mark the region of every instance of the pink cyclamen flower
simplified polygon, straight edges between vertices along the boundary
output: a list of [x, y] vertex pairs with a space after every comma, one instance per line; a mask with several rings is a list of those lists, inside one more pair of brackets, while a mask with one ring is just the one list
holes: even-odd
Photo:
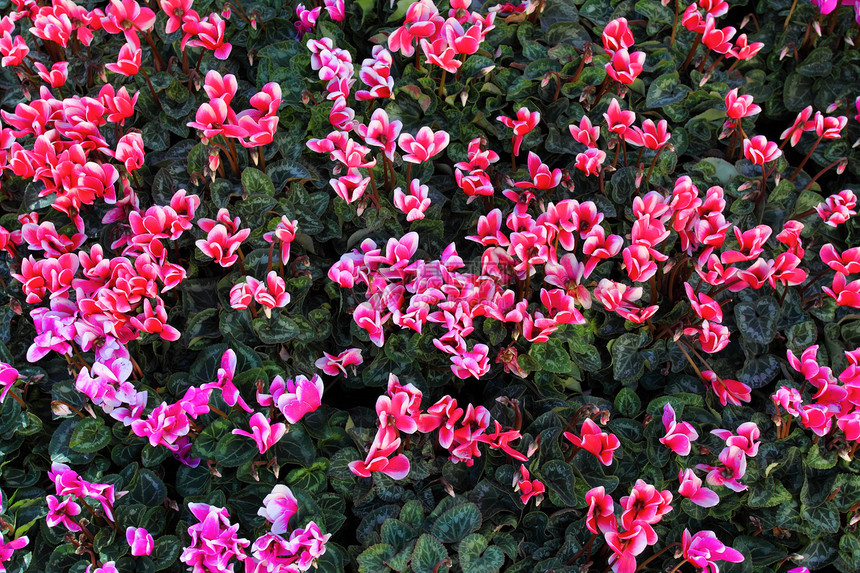
[[154, 540], [152, 535], [145, 529], [131, 526], [126, 529], [126, 540], [130, 547], [132, 556], [147, 556], [151, 554], [154, 548]]
[[230, 524], [228, 511], [224, 508], [219, 508], [203, 503], [188, 503], [188, 509], [199, 522], [188, 527], [188, 534], [191, 538], [191, 544], [184, 549], [179, 559], [194, 571], [202, 572], [213, 571], [233, 571], [233, 565], [229, 563], [234, 557], [244, 561], [247, 557], [244, 549], [250, 545], [249, 541], [238, 537], [239, 524]]
[[290, 252], [290, 246], [296, 236], [298, 229], [298, 221], [289, 219], [285, 214], [278, 223], [275, 230], [264, 234], [263, 237], [266, 242], [273, 243], [276, 239], [280, 242], [281, 254], [281, 262], [285, 264], [289, 260]]
[[766, 163], [773, 161], [780, 157], [783, 153], [775, 142], [769, 142], [765, 136], [759, 135], [749, 139], [744, 139], [743, 144], [744, 155], [752, 164], [762, 166]]
[[4, 401], [7, 395], [16, 381], [18, 380], [20, 376], [18, 371], [10, 365], [0, 361], [0, 389], [0, 404]]
[[745, 453], [741, 448], [733, 446], [725, 447], [719, 456], [719, 460], [722, 466], [710, 466], [703, 464], [695, 466], [699, 469], [708, 470], [707, 481], [710, 485], [715, 486], [723, 485], [736, 492], [741, 492], [747, 490], [746, 486], [737, 481], [745, 475], [747, 463]]
[[258, 510], [258, 515], [263, 517], [267, 520], [272, 523], [271, 532], [275, 534], [282, 534], [288, 531], [289, 522], [291, 517], [297, 513], [298, 509], [298, 504], [296, 499], [289, 488], [282, 484], [277, 484], [272, 490], [263, 500], [264, 506]]
[[728, 447], [739, 447], [749, 457], [756, 457], [761, 442], [757, 441], [761, 434], [757, 425], [753, 422], [747, 422], [740, 425], [737, 430], [736, 434], [724, 429], [715, 429], [710, 432], [723, 439]]
[[403, 161], [419, 164], [430, 160], [446, 148], [449, 142], [450, 138], [449, 134], [443, 130], [438, 131], [434, 133], [429, 127], [425, 126], [420, 128], [416, 136], [406, 133], [401, 134], [398, 140], [398, 144], [402, 150], [406, 152], [402, 157]]
[[614, 513], [614, 502], [611, 496], [605, 492], [605, 488], [602, 485], [589, 490], [585, 495], [585, 499], [589, 506], [586, 518], [586, 526], [593, 534], [606, 533], [617, 530], [617, 522]]
[[527, 108], [523, 107], [517, 110], [516, 119], [512, 119], [505, 116], [500, 116], [496, 118], [506, 126], [513, 129], [513, 153], [516, 157], [519, 154], [520, 146], [524, 137], [536, 127], [540, 120], [540, 115], [539, 111], [531, 112]]
[[315, 362], [315, 366], [328, 375], [335, 376], [342, 374], [346, 377], [347, 373], [346, 367], [353, 366], [353, 373], [355, 373], [355, 367], [363, 363], [362, 352], [360, 348], [351, 348], [340, 353], [336, 356], [325, 352], [323, 357], [319, 359]]
[[119, 573], [119, 570], [117, 569], [114, 561], [108, 561], [104, 562], [102, 566], [92, 570], [93, 565], [88, 565], [84, 573]]
[[701, 479], [695, 475], [693, 469], [689, 469], [679, 471], [679, 476], [680, 486], [678, 491], [680, 495], [689, 499], [698, 506], [707, 508], [716, 506], [720, 500], [719, 496], [716, 492], [704, 487]]
[[634, 41], [633, 35], [628, 25], [627, 18], [617, 18], [609, 22], [604, 29], [602, 35], [602, 40], [604, 49], [609, 55], [621, 49], [626, 49], [632, 46]]
[[421, 185], [419, 179], [414, 179], [410, 182], [409, 195], [405, 194], [400, 187], [396, 188], [393, 192], [393, 203], [400, 211], [407, 215], [407, 221], [411, 221], [423, 219], [425, 212], [432, 202], [428, 196], [429, 188], [425, 185]]
[[148, 298], [144, 300], [143, 309], [143, 313], [131, 318], [129, 322], [133, 326], [142, 332], [157, 334], [166, 341], [177, 341], [181, 336], [179, 330], [167, 323], [167, 313], [160, 298], [155, 300], [159, 301], [154, 308], [152, 304]]
[[127, 42], [140, 49], [140, 41], [137, 32], [143, 32], [151, 28], [155, 22], [156, 16], [152, 10], [141, 6], [134, 0], [112, 0], [105, 16], [101, 18], [102, 29], [111, 34], [124, 34]]
[[62, 87], [66, 82], [67, 78], [68, 62], [60, 62], [53, 64], [50, 70], [43, 64], [39, 62], [33, 62], [40, 78], [54, 88]]
[[196, 20], [193, 18], [185, 18], [183, 26], [183, 30], [187, 37], [197, 37], [187, 42], [187, 45], [193, 47], [201, 47], [205, 49], [213, 51], [216, 58], [220, 60], [226, 60], [230, 54], [233, 46], [225, 41], [226, 22], [217, 13], [210, 13], [207, 18]]
[[857, 199], [853, 191], [845, 189], [837, 194], [829, 196], [826, 200], [815, 207], [816, 211], [828, 226], [835, 227], [845, 222], [852, 216], [856, 214]]
[[481, 344], [476, 344], [471, 351], [464, 352], [460, 355], [455, 355], [451, 357], [452, 364], [451, 369], [458, 378], [465, 379], [471, 377], [479, 379], [490, 370], [488, 355], [489, 349], [487, 345]]
[[536, 497], [536, 505], [540, 505], [546, 490], [544, 485], [541, 481], [530, 479], [530, 475], [528, 470], [525, 465], [521, 465], [520, 471], [521, 475], [519, 477], [515, 476], [515, 491], [519, 491], [522, 503], [527, 504], [532, 497]]
[[613, 53], [611, 59], [605, 66], [607, 74], [614, 80], [626, 85], [631, 85], [642, 71], [645, 58], [645, 53], [640, 51], [629, 53], [627, 49], [619, 49]]
[[761, 107], [753, 103], [754, 101], [752, 95], [738, 95], [738, 87], [729, 91], [725, 98], [725, 102], [727, 110], [727, 117], [734, 119], [739, 119], [757, 114], [761, 112]]
[[366, 144], [381, 147], [389, 160], [393, 160], [398, 138], [403, 123], [397, 120], [391, 122], [388, 116], [384, 109], [378, 108], [373, 112], [370, 122], [366, 126], [362, 124], [358, 126], [357, 131]]
[[[296, 376], [295, 380], [290, 379], [285, 382], [286, 391], [278, 397], [276, 405], [289, 423], [295, 424], [306, 414], [316, 411], [321, 406], [321, 399], [324, 389], [323, 380], [315, 373], [310, 380], [302, 375]], [[275, 380], [281, 378], [276, 376]]]
[[714, 561], [726, 561], [736, 563], [744, 561], [744, 555], [719, 541], [713, 531], [700, 531], [691, 536], [689, 531], [685, 529], [682, 536], [682, 550], [684, 558], [694, 566], [699, 568], [703, 571], [709, 571], [713, 573], [718, 573], [719, 569]]
[[238, 406], [250, 414], [253, 411], [243, 399], [237, 387], [234, 385], [233, 380], [237, 365], [237, 357], [235, 353], [232, 349], [228, 349], [222, 356], [220, 367], [217, 372], [217, 381], [203, 384], [201, 388], [205, 390], [214, 389], [221, 390], [222, 398], [228, 406]]
[[232, 434], [245, 436], [254, 439], [260, 453], [263, 454], [280, 440], [287, 431], [285, 424], [281, 423], [272, 424], [264, 414], [257, 412], [251, 416], [250, 423], [251, 433], [240, 429], [233, 429]]
[[0, 536], [0, 573], [5, 573], [5, 567], [3, 564], [12, 558], [14, 551], [21, 549], [28, 545], [29, 541], [27, 536], [22, 536], [12, 540], [4, 542]]
[[140, 68], [142, 61], [142, 52], [140, 48], [130, 44], [125, 44], [119, 50], [117, 62], [105, 64], [105, 68], [108, 70], [124, 76], [133, 76], [137, 74]]
[[662, 420], [667, 434], [659, 440], [676, 454], [683, 456], [689, 455], [691, 448], [691, 442], [699, 438], [699, 436], [696, 430], [687, 422], [677, 422], [675, 413], [671, 404], [667, 403], [664, 406]]
[[602, 432], [598, 425], [591, 418], [586, 418], [581, 428], [580, 437], [565, 431], [564, 436], [575, 446], [584, 449], [597, 457], [603, 465], [607, 466], [611, 465], [614, 451], [620, 447], [620, 440], [613, 434]]
[[71, 497], [68, 497], [62, 501], [55, 496], [49, 495], [46, 499], [48, 507], [48, 512], [46, 518], [46, 522], [49, 527], [54, 527], [61, 524], [69, 530], [73, 532], [82, 531], [81, 526], [73, 518], [81, 513], [81, 509], [79, 505], [75, 503]]
[[711, 387], [718, 398], [722, 406], [729, 404], [740, 406], [742, 402], [749, 402], [751, 399], [751, 388], [741, 382], [729, 379], [724, 379], [717, 376], [712, 370], [707, 370], [702, 372], [703, 377], [710, 383]]
[[125, 135], [118, 142], [116, 150], [115, 157], [118, 161], [123, 163], [129, 172], [136, 170], [143, 166], [145, 153], [143, 139], [140, 133], [133, 132]]

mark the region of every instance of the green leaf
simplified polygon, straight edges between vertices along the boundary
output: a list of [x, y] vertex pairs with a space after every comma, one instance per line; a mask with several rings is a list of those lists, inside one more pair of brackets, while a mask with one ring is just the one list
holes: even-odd
[[646, 97], [646, 106], [652, 108], [663, 107], [684, 100], [692, 90], [687, 86], [681, 83], [678, 72], [671, 72], [657, 77], [649, 86]]
[[628, 388], [622, 388], [616, 396], [614, 403], [615, 408], [623, 417], [633, 418], [638, 414], [641, 409], [641, 401], [636, 393], [632, 390]]
[[464, 571], [471, 573], [495, 573], [501, 568], [505, 560], [504, 552], [499, 548], [495, 546], [488, 547], [487, 539], [481, 534], [476, 533], [470, 535], [463, 539], [459, 545], [458, 551], [461, 565]]
[[444, 543], [454, 543], [460, 541], [468, 534], [476, 531], [480, 528], [482, 520], [480, 512], [475, 504], [471, 503], [466, 503], [454, 507], [448, 510], [438, 517], [432, 528], [433, 535]]
[[161, 505], [166, 497], [167, 493], [166, 487], [162, 480], [152, 471], [147, 469], [139, 469], [131, 481], [128, 487], [129, 495], [130, 500], [136, 503], [141, 503], [150, 507]]
[[540, 474], [544, 482], [550, 493], [555, 495], [563, 504], [569, 507], [573, 507], [577, 506], [575, 491], [575, 477], [572, 469], [570, 465], [559, 459], [551, 459], [542, 465], [540, 469]]
[[761, 357], [746, 360], [743, 367], [739, 373], [738, 380], [754, 389], [760, 388], [766, 385], [776, 378], [780, 371], [780, 363], [776, 357], [770, 354]]
[[241, 178], [242, 185], [249, 195], [259, 193], [270, 195], [274, 195], [275, 190], [271, 178], [260, 170], [248, 166], [242, 173]]
[[100, 418], [85, 418], [78, 423], [73, 432], [69, 444], [70, 448], [80, 453], [88, 454], [96, 452], [108, 445], [111, 439], [111, 431], [104, 425], [104, 421]]
[[781, 315], [781, 311], [778, 302], [772, 297], [768, 296], [761, 298], [754, 303], [748, 302], [741, 302], [736, 305], [734, 311], [739, 330], [746, 339], [759, 344], [769, 344], [777, 333], [777, 326]]
[[614, 378], [620, 381], [633, 381], [638, 379], [642, 376], [645, 366], [645, 359], [638, 350], [640, 346], [640, 337], [632, 333], [627, 333], [609, 342], [609, 349], [612, 356], [612, 362]]
[[299, 335], [299, 328], [295, 321], [284, 315], [277, 313], [270, 318], [261, 317], [254, 319], [252, 323], [255, 332], [260, 339], [265, 344], [278, 344], [287, 342]]
[[394, 556], [395, 552], [394, 548], [386, 544], [377, 544], [371, 546], [364, 551], [356, 558], [359, 565], [359, 573], [386, 573], [392, 570], [385, 563]]
[[237, 467], [254, 459], [258, 452], [255, 442], [250, 437], [234, 434], [229, 434], [220, 440], [215, 450], [215, 456], [218, 463], [226, 467]]
[[448, 554], [443, 544], [436, 538], [428, 534], [423, 534], [418, 540], [412, 554], [412, 568], [415, 573], [436, 573], [447, 570], [451, 564], [440, 566], [437, 570], [437, 566], [448, 558]]
[[541, 370], [562, 374], [571, 372], [572, 368], [569, 355], [562, 342], [555, 338], [550, 338], [547, 342], [532, 344], [529, 354], [539, 362]]
[[182, 545], [177, 537], [173, 535], [161, 535], [155, 541], [155, 545], [151, 556], [154, 562], [156, 572], [160, 571], [168, 568], [175, 563], [182, 550]]
[[823, 46], [813, 49], [807, 56], [795, 69], [797, 73], [807, 77], [821, 77], [829, 75], [831, 70], [834, 59], [833, 52], [828, 48]]
[[840, 526], [840, 520], [839, 513], [834, 503], [831, 501], [823, 504], [817, 507], [809, 507], [805, 505], [801, 505], [801, 517], [809, 522], [809, 523], [814, 530], [827, 533], [838, 533]]

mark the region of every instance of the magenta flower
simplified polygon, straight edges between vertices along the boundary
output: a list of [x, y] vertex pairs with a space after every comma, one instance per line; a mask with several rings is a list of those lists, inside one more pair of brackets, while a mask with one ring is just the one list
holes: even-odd
[[275, 534], [281, 534], [286, 533], [291, 518], [298, 510], [297, 500], [287, 486], [278, 483], [272, 490], [263, 500], [264, 507], [258, 509], [258, 515], [263, 517], [272, 523], [271, 532]]
[[81, 526], [72, 517], [81, 514], [81, 507], [69, 497], [61, 501], [53, 495], [49, 495], [46, 499], [48, 506], [48, 513], [46, 517], [46, 522], [49, 527], [54, 527], [61, 524], [69, 530], [73, 532], [82, 531]]
[[13, 540], [4, 542], [0, 536], [0, 573], [5, 573], [6, 571], [5, 567], [3, 564], [11, 559], [15, 550], [21, 549], [28, 545], [29, 541], [28, 536], [22, 536]]
[[761, 442], [757, 441], [761, 434], [757, 425], [753, 422], [746, 422], [739, 426], [735, 435], [728, 430], [720, 429], [711, 430], [711, 433], [725, 440], [727, 446], [732, 447], [740, 447], [748, 457], [755, 457]]
[[687, 422], [676, 422], [676, 416], [673, 407], [668, 402], [664, 406], [662, 420], [666, 431], [666, 435], [658, 440], [675, 453], [681, 456], [688, 456], [691, 450], [691, 442], [699, 438], [699, 436], [696, 430]]
[[589, 506], [586, 518], [586, 526], [593, 534], [606, 533], [617, 530], [617, 522], [614, 513], [614, 502], [611, 496], [605, 492], [605, 488], [602, 485], [589, 490], [585, 495], [585, 499]]
[[701, 531], [691, 536], [686, 528], [682, 536], [682, 549], [684, 558], [696, 567], [700, 568], [704, 572], [719, 573], [719, 567], [713, 562], [718, 561], [727, 561], [737, 563], [744, 561], [744, 556], [738, 551], [725, 545], [719, 541], [713, 531]]
[[304, 415], [314, 412], [320, 407], [324, 386], [322, 379], [316, 374], [309, 379], [302, 375], [296, 376], [295, 380], [286, 380], [286, 391], [278, 397], [276, 406], [291, 424], [297, 423]]
[[290, 220], [285, 214], [276, 226], [275, 230], [264, 234], [263, 237], [266, 242], [273, 243], [276, 239], [280, 242], [281, 250], [281, 262], [285, 264], [289, 260], [290, 254], [290, 246], [297, 233], [298, 225], [298, 220]]
[[400, 187], [393, 190], [393, 202], [395, 206], [407, 216], [407, 221], [411, 221], [423, 219], [425, 212], [432, 202], [428, 196], [429, 190], [426, 185], [421, 185], [419, 179], [414, 179], [410, 182], [409, 195], [405, 194]]
[[605, 433], [601, 431], [598, 425], [590, 418], [586, 418], [581, 429], [581, 436], [577, 436], [569, 432], [565, 432], [564, 435], [574, 446], [584, 449], [597, 456], [603, 465], [607, 466], [611, 465], [614, 451], [620, 447], [620, 440], [613, 434]]
[[696, 476], [692, 469], [687, 469], [679, 472], [679, 476], [680, 486], [678, 491], [680, 495], [689, 499], [695, 504], [705, 508], [714, 507], [719, 503], [720, 499], [718, 494], [711, 490], [703, 487], [702, 480]]
[[154, 540], [152, 535], [146, 529], [131, 526], [126, 529], [126, 539], [131, 549], [131, 556], [147, 556], [151, 554], [154, 548]]
[[252, 415], [250, 421], [251, 433], [240, 429], [234, 429], [232, 433], [238, 435], [246, 436], [252, 438], [256, 443], [260, 454], [263, 454], [280, 440], [287, 431], [285, 424], [281, 423], [272, 424], [264, 414], [258, 412]]
[[527, 108], [523, 107], [517, 110], [516, 119], [512, 119], [505, 116], [500, 116], [496, 118], [506, 126], [513, 129], [513, 153], [516, 157], [519, 154], [520, 146], [524, 137], [536, 127], [540, 120], [540, 115], [539, 111], [531, 112]]
[[709, 470], [706, 479], [709, 484], [713, 486], [723, 485], [734, 491], [738, 492], [745, 491], [747, 487], [736, 480], [744, 477], [746, 470], [746, 458], [744, 450], [735, 446], [728, 446], [719, 454], [719, 460], [722, 466], [711, 466], [703, 464], [696, 465], [697, 469]]
[[233, 573], [233, 565], [229, 562], [235, 557], [243, 561], [247, 556], [243, 550], [251, 544], [248, 540], [239, 538], [237, 534], [239, 525], [230, 523], [227, 508], [218, 508], [202, 503], [188, 503], [188, 509], [199, 522], [187, 528], [191, 539], [191, 544], [185, 548], [179, 559], [195, 572], [222, 571]]
[[2, 391], [0, 391], [0, 404], [4, 401], [7, 395], [16, 381], [18, 380], [20, 376], [18, 371], [10, 365], [0, 361], [0, 387], [2, 387]]
[[216, 389], [221, 391], [223, 400], [230, 406], [238, 406], [249, 413], [253, 411], [242, 398], [237, 387], [233, 383], [233, 379], [237, 364], [237, 358], [235, 352], [231, 349], [227, 349], [222, 357], [220, 367], [217, 373], [217, 381], [204, 384], [200, 387], [203, 389]]
[[355, 367], [363, 363], [362, 352], [360, 348], [351, 348], [340, 353], [337, 356], [324, 352], [324, 356], [316, 361], [315, 366], [320, 369], [329, 376], [336, 376], [342, 373], [346, 378], [347, 374], [346, 367], [353, 366], [353, 373], [355, 373]]
[[776, 143], [768, 141], [765, 136], [758, 135], [750, 139], [744, 139], [743, 144], [744, 155], [750, 162], [756, 165], [764, 166], [764, 164], [775, 160], [781, 156], [782, 152]]
[[742, 402], [748, 402], [751, 400], [750, 387], [738, 381], [727, 379], [723, 379], [718, 376], [711, 370], [705, 370], [702, 374], [710, 385], [720, 401], [721, 405], [725, 406], [730, 403], [739, 407]]

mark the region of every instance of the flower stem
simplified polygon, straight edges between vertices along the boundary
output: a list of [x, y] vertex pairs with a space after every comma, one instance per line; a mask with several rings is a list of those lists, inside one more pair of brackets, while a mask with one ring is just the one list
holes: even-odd
[[694, 40], [690, 50], [687, 56], [681, 67], [680, 71], [682, 72], [686, 71], [686, 70], [693, 58], [695, 53], [701, 42], [702, 37], [702, 33], [699, 33]]
[[445, 84], [446, 80], [447, 70], [443, 69], [443, 70], [438, 90], [437, 95], [440, 99], [444, 97], [445, 89]]
[[791, 17], [792, 16], [797, 4], [797, 0], [794, 0], [792, 4], [788, 14], [785, 19], [783, 27], [784, 32], [787, 28], [789, 24]]
[[670, 47], [674, 46], [678, 26], [680, 11], [680, 0], [675, 0], [675, 12], [673, 25], [672, 32], [670, 38]]
[[800, 164], [794, 172], [789, 178], [788, 181], [793, 181], [800, 172], [815, 150], [817, 146], [820, 142], [824, 136], [819, 136], [815, 143], [812, 146]]
[[685, 558], [684, 560], [674, 567], [669, 573], [676, 573], [687, 561]]

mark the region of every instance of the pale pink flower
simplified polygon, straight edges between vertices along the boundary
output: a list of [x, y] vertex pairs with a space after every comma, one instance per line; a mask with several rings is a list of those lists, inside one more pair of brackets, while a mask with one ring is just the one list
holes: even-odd
[[263, 500], [264, 507], [258, 509], [258, 515], [263, 517], [267, 520], [272, 523], [271, 532], [275, 534], [282, 534], [287, 532], [291, 517], [297, 513], [298, 509], [297, 501], [289, 488], [281, 484], [277, 484], [272, 490]]

